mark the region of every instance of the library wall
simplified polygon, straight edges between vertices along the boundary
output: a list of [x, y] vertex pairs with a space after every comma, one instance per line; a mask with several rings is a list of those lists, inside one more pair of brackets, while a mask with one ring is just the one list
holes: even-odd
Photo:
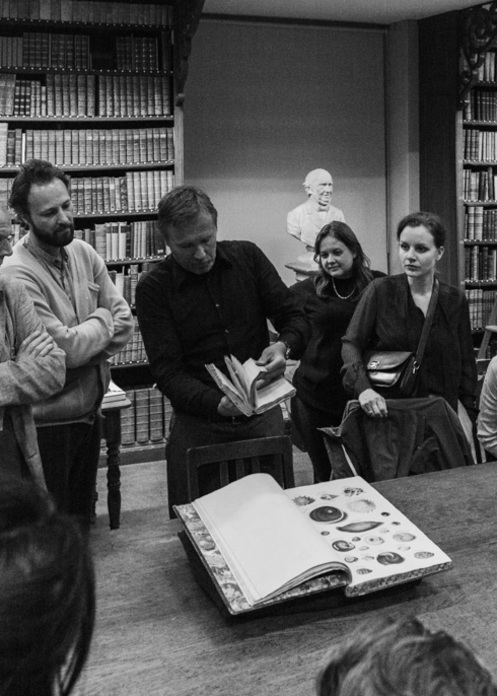
[[303, 252], [303, 245], [286, 233], [286, 216], [288, 211], [306, 199], [302, 183], [307, 172], [317, 166], [331, 170], [335, 185], [333, 203], [342, 210], [377, 269], [387, 270], [386, 205], [386, 159], [384, 93], [384, 32], [378, 29], [350, 29], [202, 19], [194, 40], [186, 89], [184, 134], [185, 154], [185, 182], [205, 187], [219, 211], [219, 237], [254, 241], [264, 250], [289, 285], [296, 277], [285, 265]]
[[397, 224], [404, 216], [420, 208], [419, 183], [419, 102], [418, 40], [417, 22], [413, 21], [394, 23], [389, 26], [386, 44], [387, 58], [386, 62], [387, 146], [387, 228], [389, 243], [389, 273], [401, 273], [402, 269], [398, 255], [398, 244], [396, 236]]

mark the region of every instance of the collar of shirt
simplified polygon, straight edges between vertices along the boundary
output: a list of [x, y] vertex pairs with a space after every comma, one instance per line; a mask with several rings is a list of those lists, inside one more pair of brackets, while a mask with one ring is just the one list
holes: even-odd
[[231, 267], [232, 263], [221, 244], [217, 242], [216, 247], [216, 257], [214, 265], [212, 269], [206, 273], [200, 275], [186, 271], [183, 267], [182, 268], [171, 254], [170, 259], [173, 283], [174, 289], [179, 291], [185, 284], [193, 285], [204, 282], [207, 278], [217, 274], [222, 266]]
[[68, 253], [64, 247], [60, 247], [60, 258], [53, 255], [44, 250], [31, 235], [26, 235], [24, 238], [24, 244], [27, 250], [36, 257], [40, 259], [50, 266], [55, 266], [60, 272], [63, 268], [64, 264], [67, 265], [68, 259]]

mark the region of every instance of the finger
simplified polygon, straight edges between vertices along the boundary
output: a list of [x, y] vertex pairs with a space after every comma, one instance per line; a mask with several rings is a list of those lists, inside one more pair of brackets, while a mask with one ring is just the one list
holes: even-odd
[[30, 345], [34, 345], [38, 342], [39, 342], [41, 338], [44, 335], [39, 331], [35, 331], [24, 339], [21, 343], [20, 348], [26, 347], [26, 346]]

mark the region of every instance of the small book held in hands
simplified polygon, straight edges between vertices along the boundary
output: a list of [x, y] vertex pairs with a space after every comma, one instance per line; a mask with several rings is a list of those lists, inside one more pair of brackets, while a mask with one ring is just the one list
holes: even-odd
[[291, 397], [295, 394], [295, 390], [291, 383], [282, 376], [264, 384], [260, 384], [260, 377], [267, 371], [265, 367], [257, 364], [251, 357], [242, 364], [237, 358], [231, 355], [224, 357], [230, 379], [213, 364], [206, 364], [206, 368], [219, 388], [244, 415], [249, 416], [262, 413]]
[[188, 546], [184, 544], [194, 568], [199, 558], [214, 591], [232, 616], [342, 586], [347, 597], [359, 596], [418, 579], [451, 567], [451, 559], [401, 512], [359, 476], [283, 490], [269, 474], [258, 473], [247, 476], [185, 505], [174, 506], [176, 513], [184, 527]]

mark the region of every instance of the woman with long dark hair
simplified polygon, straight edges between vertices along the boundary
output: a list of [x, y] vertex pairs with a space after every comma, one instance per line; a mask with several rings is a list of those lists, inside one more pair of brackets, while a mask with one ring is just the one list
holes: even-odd
[[346, 330], [361, 292], [374, 278], [385, 274], [370, 270], [370, 263], [352, 229], [344, 222], [334, 221], [320, 230], [315, 243], [315, 260], [319, 266], [318, 274], [294, 285], [291, 289], [299, 298], [312, 326], [312, 335], [293, 378], [293, 383], [297, 391], [291, 405], [292, 419], [304, 442], [313, 466], [315, 482], [330, 480], [331, 467], [322, 435], [316, 428], [340, 424], [347, 398], [340, 373], [342, 365], [341, 352], [341, 340]]

